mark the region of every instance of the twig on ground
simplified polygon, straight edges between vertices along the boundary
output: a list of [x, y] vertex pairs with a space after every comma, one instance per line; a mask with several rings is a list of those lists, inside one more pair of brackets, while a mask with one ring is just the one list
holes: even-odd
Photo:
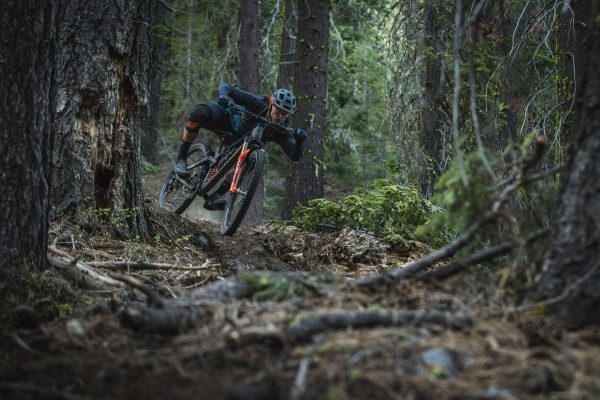
[[209, 269], [210, 268], [219, 266], [222, 264], [214, 263], [210, 260], [206, 260], [201, 266], [187, 266], [164, 263], [153, 263], [142, 261], [101, 261], [87, 262], [86, 264], [93, 267], [116, 269], [127, 269], [150, 270], [180, 270], [189, 271]]
[[310, 363], [310, 358], [303, 358], [300, 363], [297, 374], [295, 378], [291, 392], [290, 397], [293, 400], [301, 399], [305, 391], [306, 387], [306, 376], [307, 376]]
[[165, 304], [162, 298], [152, 289], [140, 281], [140, 280], [128, 275], [119, 274], [119, 273], [112, 272], [108, 274], [113, 278], [119, 281], [123, 282], [132, 287], [142, 292], [147, 298], [147, 305], [152, 308], [158, 308], [156, 309], [164, 308]]
[[78, 261], [78, 258], [74, 258], [60, 250], [52, 246], [48, 246], [48, 251], [68, 261], [66, 261], [47, 255], [47, 258], [50, 265], [62, 271], [66, 276], [68, 278], [74, 281], [78, 284], [90, 289], [104, 289], [113, 287], [124, 288], [124, 284]]

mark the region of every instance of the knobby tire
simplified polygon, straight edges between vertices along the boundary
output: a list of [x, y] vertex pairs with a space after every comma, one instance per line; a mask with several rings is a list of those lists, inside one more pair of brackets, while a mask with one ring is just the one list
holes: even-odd
[[264, 151], [257, 149], [253, 149], [249, 154], [243, 165], [238, 184], [238, 191], [234, 193], [227, 191], [227, 203], [222, 215], [220, 231], [221, 235], [233, 235], [236, 231], [241, 223], [251, 203], [262, 176], [265, 160], [265, 156]]

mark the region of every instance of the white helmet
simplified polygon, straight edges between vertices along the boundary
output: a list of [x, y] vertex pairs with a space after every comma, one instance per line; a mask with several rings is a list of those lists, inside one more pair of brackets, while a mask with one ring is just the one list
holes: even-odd
[[280, 88], [275, 91], [272, 95], [270, 99], [270, 105], [274, 105], [278, 108], [290, 114], [294, 114], [296, 111], [296, 98], [289, 89]]

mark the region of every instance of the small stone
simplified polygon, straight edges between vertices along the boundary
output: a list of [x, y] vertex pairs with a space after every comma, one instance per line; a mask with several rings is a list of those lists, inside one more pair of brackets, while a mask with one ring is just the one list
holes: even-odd
[[515, 398], [509, 390], [497, 387], [492, 385], [488, 387], [486, 391], [479, 397], [482, 400], [514, 400]]
[[83, 325], [80, 320], [76, 319], [71, 319], [73, 320], [68, 321], [66, 325], [67, 333], [72, 337], [76, 337], [81, 338], [85, 337], [86, 334], [85, 329]]
[[421, 356], [422, 361], [434, 372], [436, 377], [455, 377], [458, 375], [458, 371], [454, 363], [452, 355], [446, 350], [439, 347], [426, 350]]

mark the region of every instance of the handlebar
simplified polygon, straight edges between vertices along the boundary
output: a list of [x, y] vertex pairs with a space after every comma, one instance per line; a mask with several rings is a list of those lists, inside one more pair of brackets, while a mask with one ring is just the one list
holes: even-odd
[[295, 130], [294, 128], [290, 128], [279, 123], [272, 121], [261, 116], [253, 113], [242, 107], [234, 103], [231, 103], [228, 108], [231, 112], [235, 112], [241, 114], [247, 114], [260, 121], [266, 125], [264, 126], [273, 126], [279, 129], [287, 132], [294, 135]]

